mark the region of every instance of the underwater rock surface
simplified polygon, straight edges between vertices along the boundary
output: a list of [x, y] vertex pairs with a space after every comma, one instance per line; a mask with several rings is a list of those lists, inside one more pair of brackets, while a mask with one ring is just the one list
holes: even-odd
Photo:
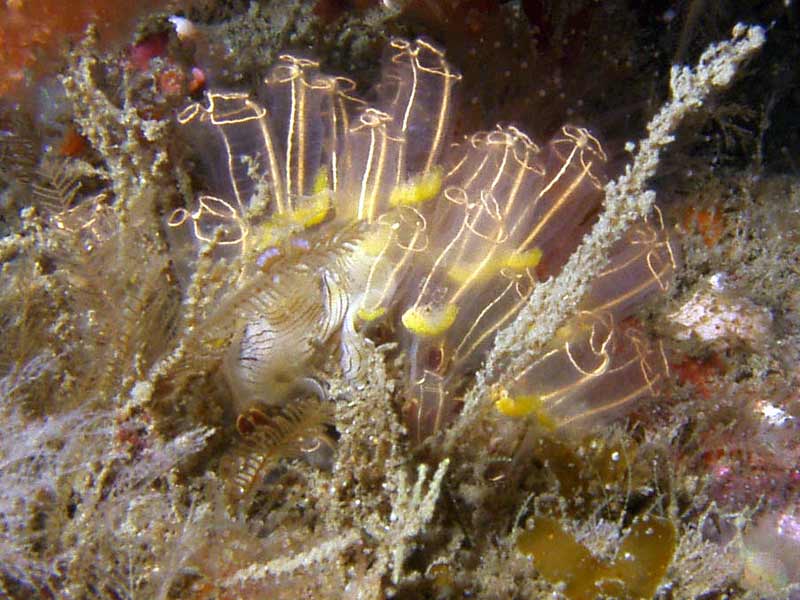
[[[6, 597], [157, 598], [412, 598], [640, 598], [785, 598], [797, 593], [798, 417], [797, 233], [800, 187], [775, 144], [793, 149], [787, 118], [786, 83], [769, 79], [791, 62], [791, 14], [780, 5], [710, 17], [689, 9], [645, 14], [616, 3], [564, 6], [533, 2], [183, 3], [121, 24], [123, 50], [102, 50], [90, 31], [57, 76], [35, 81], [24, 95], [3, 87], [0, 146], [2, 303], [0, 366], [0, 590]], [[762, 103], [749, 93], [755, 82], [770, 89]], [[775, 21], [768, 31], [734, 23]]]

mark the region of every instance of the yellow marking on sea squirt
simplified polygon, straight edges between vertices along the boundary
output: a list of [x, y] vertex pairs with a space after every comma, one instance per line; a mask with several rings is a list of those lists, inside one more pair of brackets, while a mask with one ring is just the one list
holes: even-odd
[[447, 304], [442, 307], [436, 307], [428, 305], [420, 308], [413, 307], [404, 312], [402, 318], [402, 322], [405, 327], [414, 334], [426, 337], [432, 337], [437, 336], [447, 331], [453, 324], [458, 313], [458, 306], [454, 304]]

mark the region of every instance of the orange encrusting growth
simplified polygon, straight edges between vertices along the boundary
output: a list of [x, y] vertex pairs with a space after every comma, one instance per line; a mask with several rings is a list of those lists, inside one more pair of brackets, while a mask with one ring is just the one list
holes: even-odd
[[122, 3], [112, 0], [86, 0], [68, 3], [58, 0], [42, 0], [35, 2], [28, 0], [6, 0], [0, 7], [0, 97], [19, 91], [25, 85], [29, 74], [35, 78], [52, 71], [57, 67], [70, 40], [84, 33], [89, 24], [96, 23], [101, 43], [113, 44], [126, 39], [132, 31], [137, 17], [166, 2], [162, 0], [147, 0], [131, 3]]
[[721, 239], [725, 231], [725, 221], [723, 216], [717, 208], [698, 208], [691, 206], [683, 213], [682, 224], [685, 230], [689, 232], [693, 232], [701, 236], [705, 244], [709, 248], [714, 247]]
[[70, 126], [66, 131], [61, 141], [59, 148], [59, 152], [62, 156], [72, 158], [77, 157], [86, 151], [89, 145], [87, 140], [83, 136], [79, 134], [77, 130], [74, 126]]
[[705, 358], [686, 357], [678, 362], [672, 362], [671, 367], [675, 372], [679, 383], [684, 385], [688, 384], [693, 386], [696, 392], [703, 398], [707, 400], [711, 398], [716, 383], [726, 370], [725, 364], [719, 354], [714, 353]]

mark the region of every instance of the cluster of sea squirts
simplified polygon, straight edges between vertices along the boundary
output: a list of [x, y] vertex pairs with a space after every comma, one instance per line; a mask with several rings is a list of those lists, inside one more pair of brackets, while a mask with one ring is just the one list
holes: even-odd
[[[457, 416], [465, 381], [481, 364], [498, 331], [512, 322], [539, 282], [559, 272], [603, 207], [606, 155], [600, 143], [587, 129], [566, 124], [547, 144], [540, 145], [511, 124], [457, 139], [451, 134], [456, 107], [454, 94], [460, 78], [439, 48], [424, 40], [390, 42], [374, 103], [357, 97], [351, 79], [321, 73], [316, 61], [283, 54], [256, 93], [210, 91], [177, 117], [200, 143], [215, 180], [193, 207], [176, 209], [167, 222], [175, 240], [188, 232], [195, 244], [173, 244], [177, 263], [191, 266], [193, 247], [208, 244], [220, 260], [237, 259], [245, 264], [235, 292], [237, 312], [217, 334], [216, 343], [227, 345], [224, 367], [243, 436], [257, 429], [265, 411], [311, 393], [324, 401], [324, 388], [309, 378], [321, 348], [335, 351], [345, 378], [363, 377], [365, 335], [381, 323], [389, 326], [405, 355], [406, 370], [402, 411], [411, 442], [418, 443], [444, 429]], [[546, 429], [585, 429], [623, 414], [643, 399], [654, 396], [669, 370], [662, 350], [631, 317], [646, 299], [668, 290], [677, 259], [659, 212], [648, 220], [635, 223], [612, 250], [608, 266], [596, 278], [578, 310], [543, 351], [493, 387], [493, 405], [499, 420], [533, 419]], [[243, 458], [237, 485], [244, 487], [263, 472]]]

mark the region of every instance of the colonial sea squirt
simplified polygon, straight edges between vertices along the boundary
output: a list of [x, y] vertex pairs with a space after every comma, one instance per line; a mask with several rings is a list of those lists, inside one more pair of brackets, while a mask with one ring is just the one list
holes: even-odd
[[[225, 347], [224, 374], [233, 394], [241, 432], [246, 435], [262, 420], [261, 411], [310, 395], [325, 396], [314, 380], [314, 359], [322, 352], [336, 351], [345, 377], [363, 378], [364, 333], [381, 321], [394, 331], [407, 359], [403, 412], [411, 439], [419, 443], [455, 418], [468, 375], [479, 367], [498, 330], [511, 322], [540, 280], [558, 272], [602, 207], [606, 154], [588, 130], [567, 124], [543, 147], [511, 125], [454, 140], [450, 134], [454, 111], [453, 91], [460, 78], [437, 47], [425, 41], [391, 41], [374, 104], [358, 99], [351, 80], [320, 73], [315, 61], [283, 54], [255, 96], [236, 92], [208, 92], [204, 101], [190, 105], [177, 118], [204, 143], [204, 152], [217, 172], [213, 189], [198, 198], [194, 207], [177, 209], [167, 222], [171, 230], [185, 233], [223, 260], [236, 258], [243, 266], [235, 288], [223, 297], [205, 332], [213, 344]], [[613, 251], [609, 268], [600, 274], [576, 317], [563, 327], [544, 356], [531, 356], [530, 366], [495, 388], [495, 405], [500, 418], [534, 417], [550, 429], [580, 421], [594, 425], [596, 415], [619, 414], [637, 398], [652, 394], [667, 370], [662, 353], [632, 323], [620, 326], [649, 295], [667, 288], [676, 259], [658, 214], [652, 222], [637, 224]], [[175, 253], [185, 258], [187, 247], [177, 244]]]

